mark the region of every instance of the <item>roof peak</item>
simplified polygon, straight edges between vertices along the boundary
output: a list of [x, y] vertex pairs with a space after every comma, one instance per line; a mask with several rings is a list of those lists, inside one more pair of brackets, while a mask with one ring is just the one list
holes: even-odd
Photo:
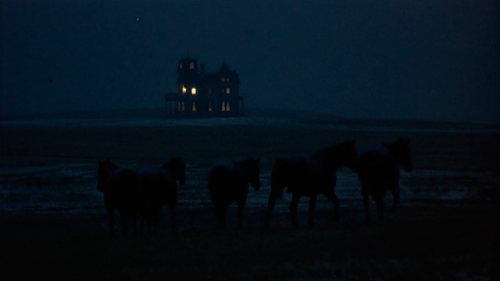
[[220, 68], [219, 69], [218, 73], [226, 73], [230, 71], [230, 69], [226, 62], [224, 61]]

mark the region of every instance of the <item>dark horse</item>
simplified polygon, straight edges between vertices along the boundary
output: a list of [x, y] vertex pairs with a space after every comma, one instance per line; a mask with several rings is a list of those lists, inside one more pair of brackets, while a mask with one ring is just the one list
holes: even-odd
[[375, 202], [377, 210], [379, 223], [383, 221], [384, 201], [384, 196], [388, 190], [393, 194], [393, 204], [392, 209], [394, 210], [399, 201], [399, 164], [406, 172], [411, 172], [413, 167], [409, 145], [410, 139], [400, 139], [393, 142], [386, 144], [380, 149], [371, 150], [360, 153], [358, 168], [358, 175], [362, 190], [365, 213], [365, 221], [369, 224], [369, 195], [371, 195]]
[[134, 232], [137, 235], [137, 216], [141, 208], [139, 199], [140, 197], [140, 193], [138, 187], [138, 180], [137, 173], [133, 170], [121, 168], [109, 161], [99, 161], [98, 166], [98, 181], [97, 190], [104, 193], [104, 200], [110, 228], [110, 235], [114, 236], [114, 217], [115, 209], [119, 213], [122, 233], [127, 235], [127, 226], [128, 222], [133, 222]]
[[260, 188], [260, 178], [259, 159], [249, 159], [242, 161], [233, 163], [227, 162], [216, 164], [210, 171], [207, 178], [208, 184], [208, 188], [210, 192], [210, 196], [214, 206], [216, 219], [218, 224], [221, 228], [225, 228], [225, 219], [228, 206], [235, 201], [238, 203], [238, 208], [237, 215], [239, 228], [242, 228], [242, 223], [243, 209], [246, 203], [249, 182], [256, 191]]
[[150, 232], [152, 225], [154, 234], [157, 232], [159, 220], [159, 211], [162, 206], [168, 206], [173, 231], [176, 231], [175, 209], [177, 204], [177, 181], [182, 185], [184, 185], [186, 181], [185, 170], [185, 165], [182, 158], [175, 157], [177, 158], [172, 158], [164, 164], [161, 168], [155, 169], [142, 170], [138, 172], [140, 189], [142, 198], [141, 221], [141, 230], [143, 230], [145, 221], [147, 225], [147, 231]]
[[296, 215], [296, 210], [301, 196], [310, 196], [309, 209], [309, 225], [313, 225], [313, 217], [317, 195], [322, 194], [334, 203], [334, 220], [339, 221], [339, 202], [334, 192], [334, 188], [336, 183], [336, 172], [340, 166], [344, 165], [356, 172], [357, 158], [357, 153], [354, 139], [326, 148], [317, 152], [310, 158], [299, 157], [291, 158], [278, 158], [272, 171], [271, 190], [265, 220], [265, 227], [269, 226], [270, 215], [274, 207], [276, 199], [281, 197], [283, 188], [288, 187], [288, 192], [292, 194], [292, 201], [289, 208], [293, 225], [298, 225]]

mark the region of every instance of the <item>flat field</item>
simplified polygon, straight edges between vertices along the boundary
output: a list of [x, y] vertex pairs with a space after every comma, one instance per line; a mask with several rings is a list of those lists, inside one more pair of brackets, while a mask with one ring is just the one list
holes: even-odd
[[[122, 119], [104, 115], [99, 119], [87, 116], [1, 121], [0, 127], [0, 280], [38, 279], [48, 280], [291, 280], [500, 280], [500, 130], [496, 127], [468, 124], [345, 120], [328, 116], [301, 112], [272, 113], [256, 110], [247, 117], [232, 119], [166, 120], [153, 116], [128, 116]], [[333, 205], [323, 197], [318, 198], [314, 226], [307, 226], [308, 198], [302, 198], [298, 208], [299, 227], [292, 228], [288, 211], [291, 196], [285, 193], [274, 209], [269, 229], [263, 229], [263, 217], [270, 189], [271, 168], [277, 158], [283, 156], [309, 156], [319, 149], [354, 138], [359, 150], [392, 141], [399, 137], [410, 137], [415, 170], [410, 173], [401, 172], [401, 201], [395, 213], [387, 212], [385, 224], [365, 225], [359, 184], [356, 174], [345, 168], [338, 170], [336, 192], [341, 204], [341, 222], [332, 222]], [[97, 160], [109, 159], [121, 166], [136, 168], [160, 165], [174, 155], [183, 157], [187, 165], [187, 184], [179, 188], [179, 203], [177, 212], [178, 232], [172, 233], [166, 209], [162, 211], [159, 234], [139, 237], [110, 237], [101, 193], [97, 191]], [[231, 205], [228, 215], [228, 228], [224, 231], [217, 231], [205, 179], [211, 165], [222, 160], [240, 160], [252, 157], [261, 159], [261, 190], [250, 189], [242, 229], [236, 229], [236, 205]], [[372, 214], [375, 219], [375, 211], [372, 203]]]

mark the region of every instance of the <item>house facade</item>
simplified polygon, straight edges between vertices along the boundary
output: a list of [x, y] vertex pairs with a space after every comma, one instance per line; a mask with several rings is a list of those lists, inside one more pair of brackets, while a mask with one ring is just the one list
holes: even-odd
[[177, 82], [177, 91], [174, 93], [167, 93], [165, 96], [165, 111], [167, 117], [184, 118], [207, 117], [231, 117], [242, 116], [244, 113], [244, 98], [239, 95], [239, 87], [240, 81], [236, 71], [230, 69], [226, 63], [224, 62], [216, 73], [209, 73], [205, 72], [205, 64], [198, 65], [198, 61], [188, 56], [186, 58], [179, 60], [177, 68], [178, 77]]

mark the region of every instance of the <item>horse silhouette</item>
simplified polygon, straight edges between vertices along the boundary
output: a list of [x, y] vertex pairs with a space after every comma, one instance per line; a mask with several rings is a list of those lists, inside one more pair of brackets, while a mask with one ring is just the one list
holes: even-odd
[[173, 231], [176, 232], [176, 224], [175, 211], [177, 203], [177, 181], [182, 185], [186, 183], [185, 169], [185, 165], [182, 158], [176, 157], [170, 159], [161, 167], [157, 169], [146, 169], [138, 171], [139, 183], [141, 194], [142, 205], [141, 212], [141, 231], [144, 231], [144, 222], [147, 226], [147, 232], [150, 232], [152, 227], [154, 233], [157, 233], [159, 221], [159, 212], [162, 206], [168, 206]]
[[243, 209], [246, 203], [249, 185], [250, 183], [255, 190], [260, 189], [260, 178], [259, 159], [250, 159], [234, 163], [230, 162], [217, 163], [210, 171], [207, 178], [210, 196], [213, 203], [218, 227], [225, 228], [225, 219], [228, 206], [235, 200], [238, 204], [237, 216], [239, 229], [242, 225]]
[[358, 175], [362, 191], [365, 214], [365, 220], [368, 224], [370, 220], [369, 213], [369, 196], [371, 195], [376, 205], [379, 223], [383, 221], [384, 203], [384, 196], [388, 190], [393, 194], [393, 203], [392, 210], [394, 210], [400, 199], [399, 192], [399, 165], [407, 172], [411, 172], [413, 167], [409, 145], [410, 139], [402, 139], [400, 138], [393, 142], [385, 144], [382, 148], [365, 151], [360, 153], [358, 167]]
[[299, 157], [289, 158], [278, 158], [272, 170], [271, 189], [265, 219], [265, 227], [268, 227], [271, 213], [275, 205], [276, 199], [282, 196], [282, 192], [285, 187], [288, 187], [288, 192], [292, 194], [292, 200], [289, 208], [293, 225], [298, 225], [296, 215], [297, 206], [301, 196], [309, 196], [309, 217], [308, 224], [312, 226], [316, 199], [318, 194], [322, 194], [334, 203], [334, 220], [339, 221], [339, 201], [334, 192], [334, 188], [336, 183], [336, 172], [340, 166], [344, 165], [356, 172], [357, 158], [357, 152], [355, 146], [355, 141], [351, 140], [325, 148], [317, 152], [310, 158]]
[[105, 206], [107, 213], [111, 237], [116, 233], [114, 228], [115, 222], [114, 218], [115, 210], [119, 213], [122, 234], [128, 234], [127, 224], [131, 222], [133, 224], [134, 234], [137, 234], [137, 217], [141, 208], [140, 193], [138, 186], [138, 180], [137, 173], [131, 169], [121, 168], [109, 161], [99, 161], [98, 166], [98, 183], [97, 187], [98, 191], [103, 192]]

